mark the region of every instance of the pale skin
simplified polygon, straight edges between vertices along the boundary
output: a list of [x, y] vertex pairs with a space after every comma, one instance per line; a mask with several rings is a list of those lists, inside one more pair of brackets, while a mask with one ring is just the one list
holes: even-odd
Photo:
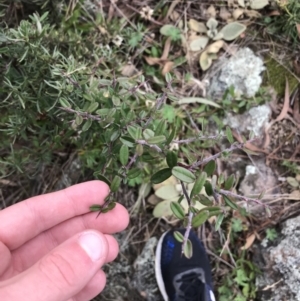
[[103, 204], [106, 197], [109, 193], [109, 187], [101, 181], [90, 181], [70, 187], [64, 190], [31, 198], [0, 211], [0, 300], [15, 301], [86, 301], [90, 300], [102, 291], [106, 282], [105, 273], [100, 269], [103, 265], [115, 259], [119, 251], [117, 241], [110, 235], [123, 230], [128, 226], [129, 218], [126, 208], [119, 204], [111, 211], [101, 215], [96, 219], [97, 212], [89, 212], [89, 206], [96, 204]]

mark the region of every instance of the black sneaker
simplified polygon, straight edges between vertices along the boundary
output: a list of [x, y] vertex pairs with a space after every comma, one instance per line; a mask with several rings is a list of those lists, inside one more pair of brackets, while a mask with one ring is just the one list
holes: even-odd
[[158, 243], [156, 251], [156, 257], [155, 270], [157, 282], [161, 293], [165, 301], [216, 301], [213, 292], [211, 270], [208, 258], [204, 246], [197, 236], [195, 232], [191, 231], [189, 237], [193, 246], [193, 256], [188, 260], [181, 252], [182, 243], [179, 243], [174, 237], [174, 231], [178, 231], [184, 234], [186, 229], [177, 229], [175, 230], [171, 230], [163, 234]]

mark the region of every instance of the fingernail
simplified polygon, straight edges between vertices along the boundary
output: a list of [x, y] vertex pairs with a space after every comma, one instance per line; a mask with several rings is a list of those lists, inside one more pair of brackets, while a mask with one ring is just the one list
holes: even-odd
[[89, 232], [85, 233], [79, 237], [79, 243], [82, 248], [86, 252], [93, 262], [98, 261], [103, 255], [103, 250], [102, 239], [95, 233]]

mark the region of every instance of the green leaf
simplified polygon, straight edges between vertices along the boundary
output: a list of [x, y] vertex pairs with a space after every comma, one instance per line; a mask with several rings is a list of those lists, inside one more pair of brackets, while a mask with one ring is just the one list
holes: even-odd
[[82, 128], [83, 133], [84, 132], [88, 130], [91, 126], [92, 124], [92, 120], [90, 119], [88, 119], [84, 124]]
[[158, 136], [163, 134], [166, 128], [166, 124], [165, 120], [162, 119], [158, 124], [155, 130], [155, 135]]
[[204, 195], [200, 194], [199, 196], [198, 194], [198, 199], [199, 197], [198, 201], [205, 206], [212, 206], [213, 204], [213, 203], [209, 198]]
[[135, 140], [128, 136], [122, 136], [121, 138], [120, 136], [120, 141], [125, 145], [127, 145], [129, 147], [134, 147], [135, 143]]
[[110, 211], [115, 208], [116, 204], [116, 202], [111, 202], [106, 206], [108, 207], [103, 208], [101, 211], [101, 213], [106, 213]]
[[199, 97], [182, 97], [178, 102], [178, 104], [184, 104], [199, 103], [211, 106], [218, 108], [220, 108], [222, 107], [213, 101], [208, 99], [207, 99]]
[[225, 181], [225, 178], [223, 174], [220, 174], [218, 178], [218, 182], [217, 180], [218, 185], [222, 185]]
[[120, 98], [114, 95], [112, 97], [112, 101], [115, 106], [120, 106], [121, 103]]
[[235, 177], [233, 173], [232, 175], [231, 175], [227, 178], [225, 182], [224, 187], [226, 190], [230, 190], [233, 186], [235, 181]]
[[222, 214], [219, 214], [216, 220], [215, 227], [215, 231], [218, 231], [219, 230], [221, 225], [223, 221], [225, 216], [224, 213], [220, 213]]
[[205, 185], [204, 185], [206, 193], [208, 196], [212, 196], [213, 194], [213, 189], [211, 183], [208, 181], [206, 181]]
[[173, 123], [176, 116], [176, 112], [174, 107], [170, 105], [164, 105], [162, 109], [162, 111], [163, 119], [168, 121], [169, 123]]
[[165, 168], [155, 173], [151, 178], [151, 182], [155, 184], [158, 184], [166, 180], [170, 177], [171, 177], [172, 173], [172, 169], [168, 168]]
[[83, 120], [83, 117], [79, 115], [77, 115], [75, 119], [76, 126], [77, 124], [78, 126], [82, 124]]
[[173, 25], [169, 24], [166, 24], [160, 28], [160, 33], [163, 35], [171, 38], [171, 40], [176, 41], [180, 39], [181, 37], [181, 33], [180, 29], [179, 29]]
[[139, 144], [136, 146], [136, 153], [138, 156], [142, 156], [144, 151], [143, 145]]
[[98, 172], [94, 172], [93, 175], [99, 180], [104, 182], [109, 186], [111, 186], [111, 182], [104, 176], [103, 176], [101, 171], [96, 171]]
[[[245, 25], [238, 22], [231, 22], [223, 27], [220, 31], [220, 32], [223, 36], [223, 39], [226, 41], [231, 41], [238, 37], [239, 35], [245, 31], [247, 27]], [[261, 0], [257, 1], [260, 2], [265, 2], [263, 1]], [[269, 2], [266, 0], [265, 1], [266, 2]]]
[[100, 103], [95, 102], [93, 103], [91, 103], [87, 110], [90, 114], [91, 113], [93, 112], [98, 108], [99, 104]]
[[155, 133], [150, 129], [145, 129], [143, 132], [143, 136], [146, 140], [152, 137], [154, 137]]
[[120, 131], [118, 130], [114, 131], [113, 131], [110, 137], [110, 141], [112, 142], [116, 140], [120, 135]]
[[120, 150], [119, 156], [121, 164], [124, 166], [128, 163], [129, 155], [129, 151], [128, 146], [123, 144]]
[[68, 99], [63, 98], [59, 98], [59, 101], [62, 106], [66, 108], [71, 108], [71, 104], [66, 100]]
[[234, 202], [227, 196], [223, 194], [223, 198], [226, 204], [227, 205], [232, 208], [232, 209], [237, 210], [238, 208], [237, 204]]
[[196, 215], [193, 217], [192, 222], [192, 226], [194, 227], [198, 227], [205, 223], [206, 221], [209, 217], [209, 212], [208, 210], [204, 210], [202, 211], [201, 211]]
[[230, 126], [226, 126], [226, 135], [229, 142], [229, 143], [233, 144], [231, 143], [234, 143], [234, 140], [232, 132], [230, 128], [228, 127]]
[[183, 251], [183, 252], [186, 257], [186, 258], [190, 259], [193, 255], [193, 250], [192, 241], [191, 243], [190, 239], [188, 239]]
[[166, 145], [169, 145], [173, 140], [176, 134], [177, 129], [176, 126], [174, 126], [171, 133], [166, 142]]
[[206, 207], [205, 209], [209, 211], [209, 218], [213, 216], [220, 215], [218, 214], [222, 213], [222, 209], [221, 211], [220, 207], [214, 206], [210, 207]]
[[120, 177], [116, 175], [113, 179], [110, 187], [111, 192], [117, 192], [120, 186], [122, 180], [121, 177]]
[[101, 116], [106, 117], [110, 110], [111, 109], [104, 108], [102, 109], [100, 109], [96, 111], [96, 115], [97, 114]]
[[184, 237], [183, 234], [178, 231], [174, 231], [173, 236], [174, 234], [174, 238], [179, 242], [182, 243], [184, 241]]
[[177, 162], [178, 158], [177, 159], [177, 154], [174, 153], [176, 152], [170, 151], [169, 150], [166, 156], [166, 160], [169, 167], [172, 168], [176, 166], [177, 166]]
[[172, 172], [173, 176], [182, 181], [188, 183], [192, 183], [194, 182], [196, 178], [194, 174], [190, 171], [185, 168], [178, 166], [176, 166], [172, 168]]
[[137, 140], [141, 138], [141, 135], [142, 131], [141, 127], [137, 126], [132, 126], [131, 125], [127, 126], [127, 128], [128, 132], [133, 139]]
[[132, 168], [132, 170], [131, 168], [127, 174], [127, 178], [130, 179], [134, 179], [138, 177], [142, 173], [141, 169], [137, 168]]
[[170, 73], [169, 72], [165, 74], [165, 79], [167, 83], [170, 83], [172, 81], [172, 77]]
[[178, 219], [183, 219], [185, 216], [184, 210], [182, 206], [177, 202], [174, 202], [174, 201], [170, 203], [170, 206], [173, 213]]
[[97, 211], [101, 211], [102, 207], [101, 205], [95, 204], [93, 205], [92, 205], [89, 207], [90, 211], [96, 212]]
[[166, 137], [162, 135], [158, 136], [155, 136], [148, 139], [147, 140], [148, 143], [151, 144], [158, 144], [164, 142], [166, 139]]
[[196, 195], [198, 195], [201, 191], [206, 181], [207, 177], [207, 176], [206, 172], [202, 172], [198, 178], [197, 179], [194, 185], [190, 195], [191, 198]]
[[214, 160], [210, 161], [205, 165], [204, 170], [206, 172], [208, 177], [212, 176], [212, 175], [214, 172], [216, 168], [216, 164]]

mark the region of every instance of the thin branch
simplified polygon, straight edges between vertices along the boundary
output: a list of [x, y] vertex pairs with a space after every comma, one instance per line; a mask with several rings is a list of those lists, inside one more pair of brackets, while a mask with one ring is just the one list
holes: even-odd
[[218, 194], [222, 194], [224, 195], [233, 197], [247, 202], [252, 202], [256, 203], [265, 207], [269, 207], [266, 204], [262, 203], [259, 199], [253, 198], [249, 198], [245, 196], [243, 196], [233, 193], [233, 192], [221, 189], [220, 188], [219, 192], [216, 193]]
[[149, 146], [149, 147], [154, 149], [159, 152], [163, 152], [163, 150], [156, 145], [154, 144], [149, 144], [147, 141], [143, 140], [136, 140], [136, 143], [143, 145], [145, 145]]
[[132, 156], [129, 162], [126, 166], [126, 170], [130, 169], [133, 164], [133, 162], [134, 164], [138, 156], [138, 154], [134, 154], [134, 156]]
[[81, 116], [86, 119], [90, 119], [98, 121], [101, 121], [102, 120], [99, 116], [90, 114], [86, 112], [81, 112], [71, 109], [72, 108], [58, 107], [62, 110], [67, 112], [77, 114], [75, 115]]
[[192, 223], [193, 213], [190, 209], [192, 203], [185, 186], [183, 182], [184, 181], [180, 181], [182, 188], [183, 193], [188, 203], [189, 207], [189, 211], [188, 222], [184, 236], [184, 240], [182, 246], [182, 253], [184, 253], [184, 250], [187, 243], [190, 232], [192, 227]]
[[189, 169], [195, 169], [202, 165], [207, 163], [218, 158], [219, 157], [225, 152], [231, 152], [234, 150], [239, 149], [243, 149], [244, 145], [248, 142], [252, 142], [252, 141], [256, 140], [256, 138], [245, 142], [246, 143], [235, 143], [231, 145], [231, 147], [224, 150], [203, 160], [196, 162], [195, 163], [191, 165]]

